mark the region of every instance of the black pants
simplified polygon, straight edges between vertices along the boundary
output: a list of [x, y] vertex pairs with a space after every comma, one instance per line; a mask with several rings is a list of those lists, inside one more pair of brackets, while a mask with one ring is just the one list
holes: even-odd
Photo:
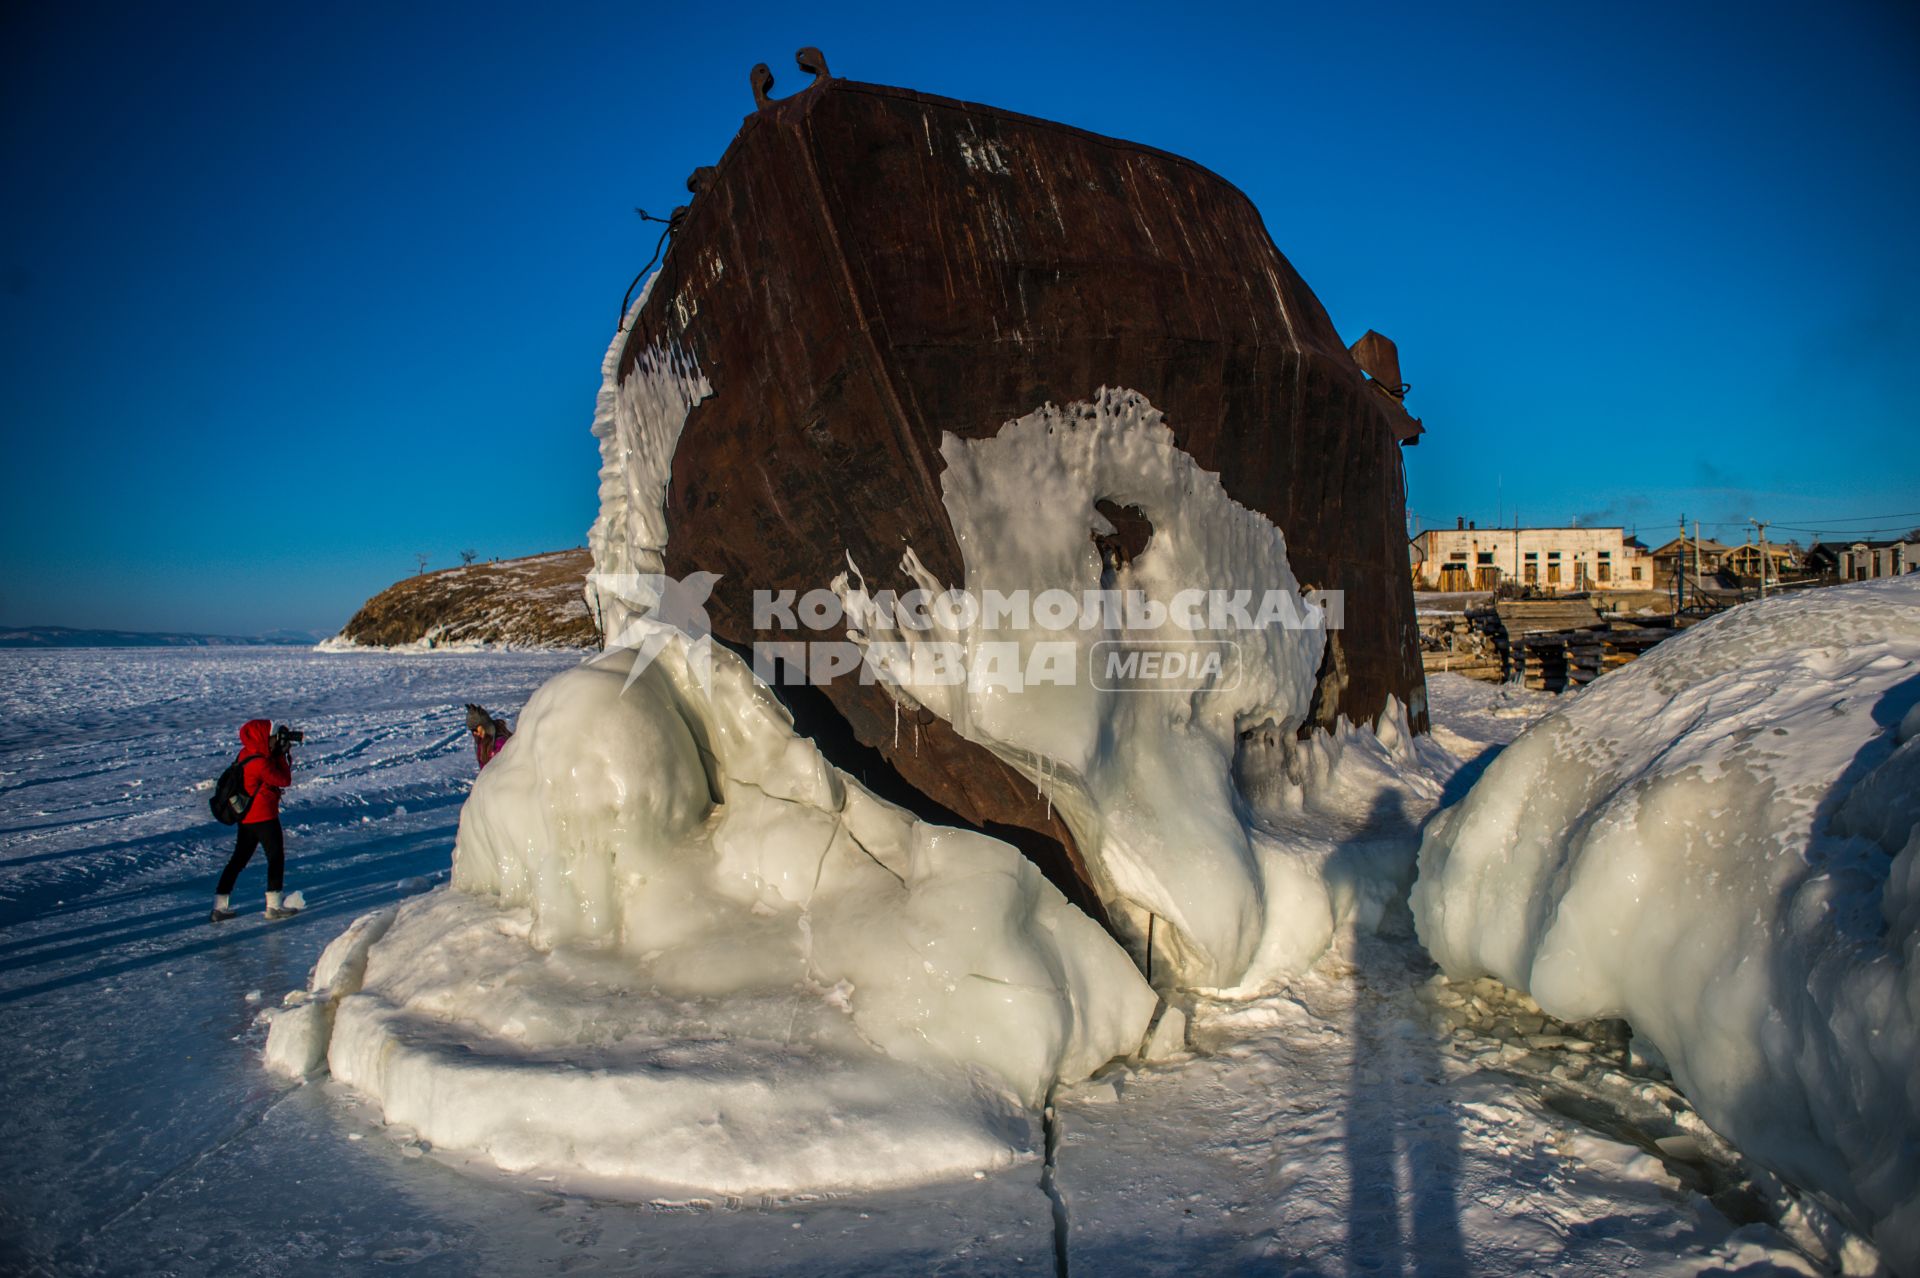
[[267, 857], [268, 873], [267, 892], [282, 891], [284, 870], [284, 841], [281, 823], [277, 818], [259, 822], [243, 823], [238, 826], [235, 850], [218, 880], [217, 895], [230, 895], [240, 874], [251, 859], [256, 848], [264, 847]]

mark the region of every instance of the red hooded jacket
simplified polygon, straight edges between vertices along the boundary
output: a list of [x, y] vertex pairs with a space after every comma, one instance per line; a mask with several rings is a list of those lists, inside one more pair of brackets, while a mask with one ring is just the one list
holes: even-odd
[[268, 754], [272, 725], [270, 720], [254, 719], [242, 725], [239, 735], [242, 746], [240, 757], [257, 756], [248, 759], [243, 770], [245, 790], [255, 796], [243, 819], [244, 824], [278, 819], [281, 790], [291, 783], [291, 769], [284, 753]]

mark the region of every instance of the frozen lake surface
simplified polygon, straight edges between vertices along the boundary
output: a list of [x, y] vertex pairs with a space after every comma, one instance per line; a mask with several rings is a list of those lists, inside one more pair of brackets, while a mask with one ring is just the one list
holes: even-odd
[[[511, 717], [543, 680], [580, 659], [574, 654], [389, 654], [199, 649], [0, 653], [0, 1269], [69, 1273], [342, 1273], [388, 1264], [426, 1273], [626, 1272], [691, 1273], [1423, 1273], [1818, 1272], [1775, 1224], [1818, 1252], [1808, 1228], [1691, 1131], [1686, 1103], [1659, 1084], [1606, 1066], [1604, 1045], [1515, 1038], [1516, 1012], [1444, 986], [1411, 940], [1349, 942], [1306, 977], [1263, 1000], [1198, 1007], [1192, 1056], [1147, 1068], [1115, 1068], [1061, 1095], [1054, 1173], [1060, 1208], [1043, 1191], [1040, 1161], [976, 1179], [870, 1195], [782, 1201], [604, 1201], [450, 1164], [331, 1081], [287, 1085], [261, 1067], [262, 1012], [304, 983], [321, 948], [356, 916], [444, 882], [473, 763], [461, 706], [471, 700]], [[307, 730], [285, 806], [290, 888], [305, 892], [307, 911], [280, 924], [261, 919], [262, 864], [250, 866], [234, 898], [243, 916], [214, 928], [205, 919], [232, 834], [207, 817], [205, 786], [234, 754], [238, 722], [258, 715]], [[1464, 759], [1512, 737], [1551, 700], [1443, 676], [1432, 688], [1438, 740]], [[1461, 1006], [1485, 1010], [1485, 1024], [1459, 1029]]]

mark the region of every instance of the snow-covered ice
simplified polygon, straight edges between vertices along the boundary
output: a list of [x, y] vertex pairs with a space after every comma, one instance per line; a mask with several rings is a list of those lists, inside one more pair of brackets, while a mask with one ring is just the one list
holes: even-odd
[[[65, 1272], [335, 1273], [398, 1264], [424, 1274], [509, 1274], [582, 1268], [685, 1273], [1055, 1273], [1055, 1218], [1035, 1161], [910, 1189], [787, 1197], [667, 1195], [632, 1202], [568, 1193], [556, 1181], [489, 1173], [392, 1123], [324, 1074], [296, 1085], [262, 1068], [265, 1007], [304, 985], [327, 944], [349, 921], [452, 896], [421, 897], [417, 878], [444, 882], [473, 765], [460, 707], [476, 699], [515, 718], [530, 694], [577, 659], [521, 653], [411, 657], [260, 651], [88, 652], [0, 655], [0, 1105], [10, 1117], [0, 1152], [0, 1268]], [[1572, 1118], [1552, 1071], [1599, 1055], [1523, 1049], [1498, 1066], [1509, 1046], [1470, 1028], [1425, 1034], [1427, 968], [1410, 942], [1380, 938], [1262, 1000], [1196, 1005], [1191, 1050], [1151, 1066], [1112, 1067], [1056, 1093], [1058, 1175], [1067, 1256], [1075, 1273], [1237, 1273], [1262, 1267], [1310, 1272], [1805, 1272], [1808, 1261], [1764, 1221], [1729, 1220], [1696, 1188]], [[205, 922], [207, 899], [232, 835], [206, 818], [202, 786], [225, 760], [237, 721], [256, 710], [293, 721], [313, 734], [287, 802], [291, 887], [305, 890], [308, 912], [269, 926], [257, 915], [261, 868], [251, 867], [236, 898], [249, 912], [216, 930]], [[1499, 688], [1436, 678], [1432, 709], [1463, 753], [1496, 747], [1525, 724]], [[1623, 1096], [1657, 1085], [1623, 1074]], [[320, 977], [354, 979], [345, 961]]]
[[1648, 1274], [1814, 1274], [1840, 1261], [1843, 1244], [1800, 1226], [1801, 1251], [1788, 1246], [1734, 1166], [1696, 1152], [1661, 1153], [1657, 1141], [1694, 1118], [1678, 1094], [1581, 1054], [1489, 1041], [1470, 1032], [1436, 1039], [1432, 985], [1416, 948], [1362, 937], [1278, 993], [1247, 1001], [1203, 1001], [1195, 1008], [1194, 1057], [1174, 1065], [1112, 1072], [1060, 1093], [1059, 1179], [1065, 1190], [1074, 1272], [1175, 1275], [1189, 1273]]
[[1463, 801], [1427, 828], [1413, 901], [1421, 937], [1449, 975], [1491, 974], [1567, 1020], [1622, 1016], [1654, 1047], [1713, 1128], [1796, 1184], [1823, 1194], [1872, 1234], [1897, 1268], [1920, 1268], [1920, 843], [1920, 578], [1909, 577], [1785, 596], [1741, 607], [1681, 635], [1573, 698], [1503, 751]]

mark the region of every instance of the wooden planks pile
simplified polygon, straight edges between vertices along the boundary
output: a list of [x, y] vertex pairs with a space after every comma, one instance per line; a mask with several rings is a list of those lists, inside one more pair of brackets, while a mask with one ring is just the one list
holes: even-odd
[[1475, 621], [1476, 615], [1493, 616], [1490, 609], [1483, 614], [1467, 613], [1423, 613], [1418, 616], [1423, 668], [1427, 672], [1448, 671], [1488, 682], [1502, 682], [1506, 677], [1505, 658], [1490, 629]]
[[1640, 627], [1611, 627], [1606, 633], [1601, 653], [1601, 673], [1629, 663], [1637, 658], [1653, 646], [1676, 633], [1674, 629], [1666, 626]]
[[1571, 681], [1566, 634], [1558, 632], [1538, 632], [1521, 635], [1516, 646], [1526, 687], [1546, 691], [1563, 691]]
[[1671, 629], [1601, 626], [1561, 632], [1534, 632], [1523, 637], [1520, 644], [1524, 682], [1532, 689], [1558, 692], [1587, 685], [1605, 673], [1628, 663], [1671, 634]]
[[1564, 644], [1555, 639], [1536, 644], [1530, 641], [1537, 635], [1555, 636], [1570, 631], [1600, 625], [1598, 613], [1586, 598], [1540, 600], [1502, 600], [1474, 615], [1476, 623], [1488, 632], [1502, 661], [1502, 679], [1511, 679], [1518, 670], [1530, 687], [1558, 690], [1568, 685]]
[[1499, 601], [1495, 606], [1503, 626], [1510, 635], [1518, 636], [1539, 632], [1558, 632], [1592, 628], [1600, 625], [1600, 617], [1592, 602], [1586, 598]]
[[[1603, 620], [1589, 598], [1501, 601], [1490, 607], [1467, 611], [1447, 635], [1453, 653], [1462, 648], [1461, 631], [1482, 635], [1488, 657], [1468, 672], [1476, 677], [1506, 681], [1518, 675], [1530, 689], [1557, 692], [1584, 686], [1608, 671], [1631, 661], [1673, 632], [1665, 623], [1649, 627]], [[1428, 642], [1426, 662], [1428, 670], [1449, 668]]]
[[1419, 617], [1423, 665], [1427, 672], [1450, 671], [1490, 682], [1504, 682], [1518, 675], [1530, 689], [1557, 692], [1580, 687], [1631, 661], [1674, 632], [1668, 618], [1647, 626], [1603, 620], [1588, 598], [1554, 600], [1505, 601], [1457, 614], [1423, 613]]

